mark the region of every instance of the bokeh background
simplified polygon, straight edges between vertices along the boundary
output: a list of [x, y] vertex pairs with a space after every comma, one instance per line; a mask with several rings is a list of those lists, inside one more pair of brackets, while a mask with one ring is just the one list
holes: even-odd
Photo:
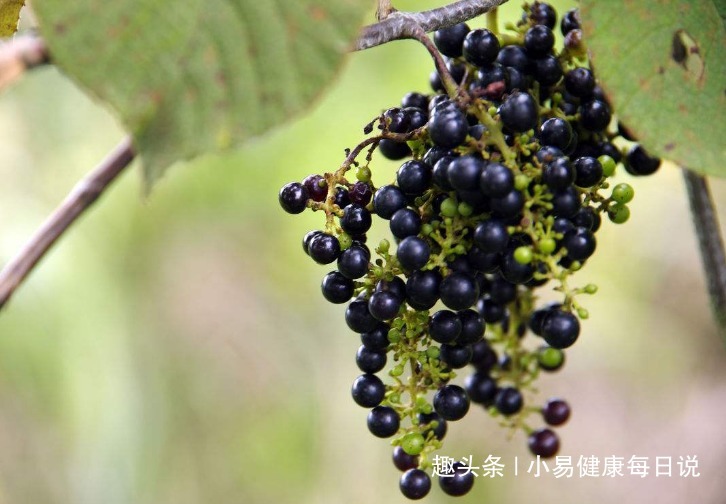
[[[149, 198], [141, 197], [139, 170], [130, 170], [60, 242], [0, 315], [0, 503], [338, 503], [403, 502], [387, 443], [368, 434], [364, 411], [350, 400], [350, 384], [359, 373], [353, 359], [360, 340], [345, 327], [342, 308], [324, 302], [318, 284], [329, 268], [316, 265], [301, 252], [300, 237], [321, 225], [320, 215], [287, 216], [277, 205], [277, 191], [284, 183], [338, 167], [345, 149], [362, 140], [362, 126], [410, 90], [426, 91], [431, 64], [423, 48], [405, 40], [351, 56], [340, 77], [310, 113], [237, 151], [174, 167]], [[477, 482], [472, 493], [458, 502], [610, 503], [614, 502], [723, 503], [726, 450], [726, 349], [712, 321], [680, 172], [669, 166], [652, 177], [635, 180], [620, 174], [637, 189], [630, 222], [619, 227], [606, 222], [598, 236], [598, 252], [575, 278], [580, 284], [597, 283], [599, 294], [583, 300], [591, 315], [562, 372], [542, 378], [540, 400], [556, 395], [569, 399], [575, 413], [561, 430], [563, 454], [573, 456], [673, 456], [673, 477], [538, 479], [523, 473], [530, 459], [522, 433], [511, 439], [482, 411], [475, 410], [448, 430], [446, 454], [482, 461], [490, 453], [509, 463], [519, 456], [521, 475]], [[11, 257], [84, 173], [96, 164], [124, 135], [113, 116], [51, 67], [33, 72], [0, 97], [0, 217], [0, 260]], [[698, 456], [700, 478], [679, 478], [674, 461], [685, 455]], [[374, 180], [390, 180], [397, 166], [380, 158], [374, 165]], [[713, 194], [726, 223], [726, 183], [712, 180]], [[406, 11], [436, 6], [437, 2], [401, 0], [395, 4]], [[431, 503], [452, 501], [435, 488], [428, 498]], [[510, 17], [520, 6], [510, 1], [500, 19]], [[572, 3], [554, 2], [562, 11]]]

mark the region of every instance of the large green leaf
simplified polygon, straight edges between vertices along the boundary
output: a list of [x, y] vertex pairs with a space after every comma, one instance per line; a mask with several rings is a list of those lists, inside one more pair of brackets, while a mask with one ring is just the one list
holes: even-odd
[[173, 0], [38, 0], [33, 6], [54, 62], [82, 86], [110, 105], [133, 135], [135, 144], [143, 163], [146, 182], [150, 185], [175, 161], [190, 158], [209, 151], [230, 147], [286, 121], [307, 107], [332, 80], [363, 21], [363, 14], [373, 5], [367, 0]]
[[13, 34], [17, 31], [18, 22], [20, 17], [20, 12], [25, 2], [24, 0], [0, 0], [0, 37], [7, 37]]
[[619, 117], [651, 153], [705, 174], [726, 176], [726, 41], [724, 26], [716, 7], [711, 0], [676, 1], [672, 0], [581, 0], [583, 27], [594, 68]]

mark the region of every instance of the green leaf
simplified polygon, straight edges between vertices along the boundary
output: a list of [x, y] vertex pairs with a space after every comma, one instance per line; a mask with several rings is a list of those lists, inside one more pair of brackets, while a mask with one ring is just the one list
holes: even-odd
[[147, 188], [162, 175], [170, 164], [211, 151], [228, 148], [286, 122], [309, 106], [332, 81], [360, 27], [371, 2], [362, 0], [178, 0], [169, 3], [153, 0], [41, 0], [33, 5], [54, 62], [83, 87], [112, 107], [133, 135], [135, 147], [141, 157]]
[[674, 1], [670, 0], [581, 0], [583, 28], [594, 68], [603, 88], [613, 104], [617, 116], [634, 134], [650, 153], [702, 173], [726, 177], [726, 36], [722, 20], [713, 2], [709, 0]]
[[12, 35], [16, 32], [20, 16], [20, 12], [25, 2], [24, 0], [0, 0], [0, 37], [8, 37]]

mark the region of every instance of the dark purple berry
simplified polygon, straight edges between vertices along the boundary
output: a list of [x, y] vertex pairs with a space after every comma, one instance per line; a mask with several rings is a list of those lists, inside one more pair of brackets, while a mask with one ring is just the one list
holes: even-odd
[[336, 304], [341, 304], [350, 300], [354, 292], [354, 285], [352, 280], [347, 278], [337, 271], [334, 271], [327, 274], [323, 279], [321, 287], [323, 295], [329, 302]]
[[490, 31], [486, 29], [476, 29], [468, 33], [463, 42], [463, 55], [466, 60], [476, 66], [482, 67], [494, 62], [497, 57], [500, 47], [497, 37]]
[[456, 58], [462, 56], [462, 48], [465, 38], [470, 31], [468, 25], [464, 23], [460, 23], [455, 25], [437, 30], [434, 34], [434, 42], [436, 46], [442, 54], [451, 58]]
[[370, 374], [363, 374], [356, 379], [353, 384], [351, 389], [351, 393], [354, 400], [360, 406], [369, 408], [376, 406], [383, 400], [385, 393], [385, 386], [381, 380], [376, 375]]
[[440, 297], [445, 306], [453, 310], [463, 310], [469, 308], [475, 304], [479, 296], [479, 292], [477, 283], [471, 276], [461, 273], [453, 272], [442, 280], [440, 287]]
[[542, 414], [545, 421], [548, 425], [557, 426], [564, 424], [569, 419], [571, 412], [569, 404], [565, 401], [560, 399], [549, 399], [542, 409]]
[[439, 484], [444, 493], [453, 496], [461, 496], [467, 494], [471, 489], [473, 487], [475, 476], [471, 469], [467, 469], [461, 462], [456, 462], [452, 464], [454, 470], [453, 474], [443, 474], [439, 476]]
[[559, 349], [567, 348], [574, 344], [578, 337], [580, 332], [580, 323], [576, 316], [569, 312], [556, 309], [547, 314], [542, 323], [542, 335], [546, 342], [552, 347]]
[[417, 236], [408, 236], [401, 241], [396, 252], [396, 256], [402, 268], [407, 271], [414, 271], [423, 268], [427, 263], [429, 259], [431, 251], [430, 247], [426, 241]]
[[397, 412], [393, 408], [386, 406], [376, 406], [368, 413], [367, 422], [369, 430], [375, 437], [385, 438], [393, 436], [398, 431], [400, 424], [400, 419]]
[[443, 418], [448, 421], [454, 421], [463, 418], [469, 410], [469, 399], [464, 389], [456, 385], [446, 385], [438, 390], [434, 396], [433, 404], [436, 412]]
[[508, 416], [518, 413], [522, 409], [523, 403], [523, 398], [521, 393], [517, 388], [511, 387], [505, 387], [500, 389], [496, 394], [494, 405], [501, 414]]
[[592, 100], [583, 104], [580, 108], [580, 123], [584, 129], [594, 132], [598, 132], [604, 130], [610, 122], [612, 116], [611, 115], [610, 107], [604, 101], [596, 100]]
[[419, 461], [419, 457], [410, 455], [406, 453], [400, 445], [395, 447], [394, 448], [392, 458], [393, 462], [397, 469], [401, 471], [406, 471], [413, 468], [417, 468]]
[[524, 132], [537, 127], [538, 117], [538, 110], [537, 103], [531, 95], [525, 92], [517, 91], [507, 97], [503, 103], [499, 108], [499, 113], [504, 125], [511, 130], [517, 132]]
[[406, 206], [406, 198], [403, 192], [398, 187], [391, 185], [386, 185], [379, 188], [375, 193], [373, 197], [373, 205], [375, 213], [383, 219], [390, 219], [396, 211]]
[[301, 183], [293, 182], [282, 187], [278, 196], [279, 202], [283, 210], [291, 214], [298, 214], [304, 211], [309, 198], [309, 194], [306, 188]]
[[439, 291], [442, 279], [439, 272], [434, 270], [420, 271], [415, 271], [410, 275], [406, 284], [407, 302], [413, 308], [419, 310], [427, 310], [434, 306], [439, 298]]
[[329, 264], [336, 260], [340, 254], [340, 244], [337, 238], [331, 235], [324, 233], [320, 233], [312, 237], [308, 245], [308, 251], [311, 258], [319, 264]]
[[551, 458], [559, 451], [559, 438], [553, 431], [547, 428], [542, 428], [531, 433], [528, 438], [528, 447], [533, 454], [545, 458]]
[[421, 499], [427, 495], [431, 488], [431, 480], [428, 474], [422, 470], [417, 468], [413, 468], [406, 471], [401, 477], [399, 484], [399, 488], [404, 496], [412, 500], [416, 500]]

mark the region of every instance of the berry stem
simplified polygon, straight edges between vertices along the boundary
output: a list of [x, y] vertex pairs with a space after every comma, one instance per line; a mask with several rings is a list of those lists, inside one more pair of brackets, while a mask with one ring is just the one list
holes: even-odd
[[713, 311], [719, 330], [726, 341], [726, 255], [715, 208], [706, 178], [684, 168], [683, 172], [691, 210], [692, 217], [699, 244], [709, 294]]
[[486, 127], [490, 142], [499, 150], [503, 157], [505, 162], [510, 168], [514, 169], [515, 173], [519, 173], [519, 168], [516, 162], [516, 155], [512, 149], [507, 144], [501, 129], [501, 125], [485, 110], [480, 105], [474, 106], [474, 113], [484, 126]]
[[52, 213], [20, 252], [6, 264], [0, 273], [0, 309], [4, 306], [19, 286], [48, 251], [63, 234], [100, 196], [131, 162], [135, 156], [130, 138], [126, 138], [91, 172], [78, 182], [57, 209]]
[[455, 99], [461, 91], [448, 70], [441, 54], [421, 26], [417, 24], [409, 25], [409, 30], [410, 36], [423, 44], [430, 54], [434, 61], [436, 69], [440, 77], [442, 83], [449, 97]]
[[496, 35], [499, 36], [498, 23], [498, 10], [499, 9], [495, 8], [486, 13], [486, 25], [489, 30]]
[[439, 8], [421, 12], [408, 12], [398, 11], [391, 13], [381, 21], [363, 28], [359, 37], [356, 41], [353, 50], [363, 50], [397, 40], [411, 37], [410, 33], [412, 25], [418, 26], [426, 32], [430, 32], [475, 18], [506, 2], [508, 0], [460, 0]]

